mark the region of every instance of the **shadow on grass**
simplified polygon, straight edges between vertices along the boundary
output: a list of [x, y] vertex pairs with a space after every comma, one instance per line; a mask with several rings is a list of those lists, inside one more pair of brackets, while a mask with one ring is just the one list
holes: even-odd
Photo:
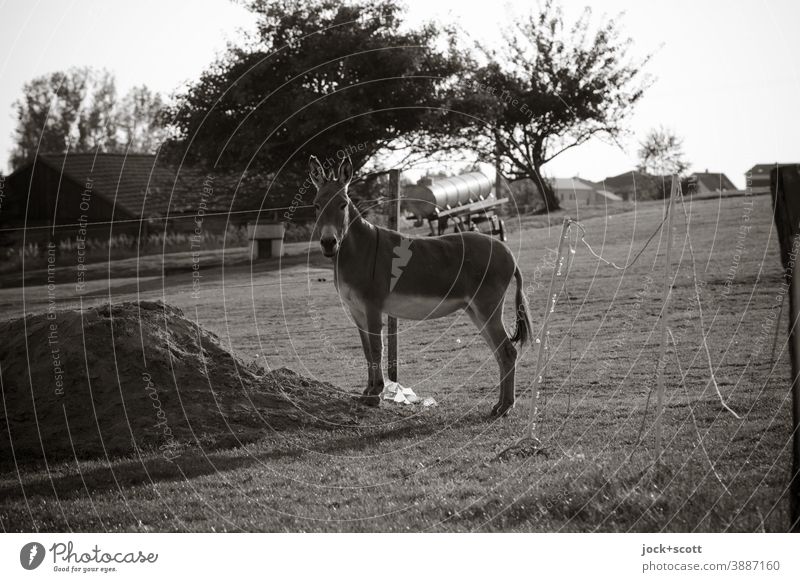
[[[174, 462], [150, 454], [139, 459], [129, 457], [105, 460], [80, 461], [79, 472], [75, 464], [52, 466], [49, 474], [39, 465], [35, 468], [21, 468], [22, 482], [0, 486], [0, 498], [6, 501], [33, 496], [54, 497], [67, 497], [75, 493], [109, 491], [164, 482], [182, 482], [194, 478], [247, 468], [256, 465], [283, 460], [297, 460], [317, 454], [339, 454], [356, 452], [394, 442], [408, 440], [411, 446], [418, 446], [417, 440], [442, 430], [442, 424], [431, 418], [398, 419], [395, 415], [388, 427], [346, 429], [340, 434], [322, 430], [310, 430], [301, 434], [285, 434], [279, 439], [271, 437], [232, 449], [208, 451], [186, 450]], [[6, 482], [17, 477], [13, 471], [5, 470]]]
[[20, 467], [21, 484], [13, 467], [3, 466], [0, 484], [0, 498], [7, 502], [34, 496], [63, 499], [88, 493], [114, 492], [140, 486], [146, 487], [160, 483], [180, 483], [196, 478], [284, 462], [317, 463], [319, 455], [379, 455], [402, 446], [411, 449], [428, 446], [432, 437], [447, 431], [474, 428], [481, 430], [484, 424], [495, 420], [477, 408], [465, 414], [454, 415], [450, 407], [419, 409], [407, 409], [386, 404], [378, 409], [363, 407], [356, 412], [361, 423], [368, 425], [330, 430], [316, 428], [269, 435], [234, 448], [197, 450], [193, 448], [187, 449], [172, 463], [150, 452], [140, 458], [134, 456], [112, 457], [110, 461], [100, 458], [51, 464], [49, 475], [41, 462]]
[[79, 473], [72, 464], [69, 474], [63, 474], [63, 464], [57, 473], [40, 475], [28, 480], [23, 469], [22, 484], [18, 483], [0, 488], [0, 498], [7, 500], [24, 497], [36, 495], [52, 497], [54, 492], [60, 497], [87, 490], [91, 492], [113, 490], [158, 482], [183, 481], [196, 477], [237, 469], [252, 464], [253, 460], [246, 457], [231, 456], [222, 452], [203, 455], [199, 452], [186, 452], [173, 462], [160, 457], [147, 456], [140, 459], [125, 458], [102, 461], [81, 462]]

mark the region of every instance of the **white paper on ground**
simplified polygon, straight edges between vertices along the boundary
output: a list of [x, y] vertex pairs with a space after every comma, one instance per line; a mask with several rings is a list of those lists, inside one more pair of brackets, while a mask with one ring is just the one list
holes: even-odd
[[384, 389], [382, 396], [384, 400], [390, 400], [397, 403], [406, 404], [414, 404], [420, 401], [420, 399], [411, 388], [404, 387], [398, 383], [390, 380], [385, 380], [384, 385]]

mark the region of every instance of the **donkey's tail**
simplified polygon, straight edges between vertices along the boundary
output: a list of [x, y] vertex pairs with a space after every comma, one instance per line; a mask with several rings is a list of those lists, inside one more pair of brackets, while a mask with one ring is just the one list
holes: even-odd
[[512, 342], [524, 345], [532, 334], [532, 327], [528, 311], [527, 301], [523, 292], [523, 284], [522, 275], [518, 266], [515, 266], [514, 276], [516, 280], [516, 295], [515, 302], [516, 328], [514, 334], [511, 338]]

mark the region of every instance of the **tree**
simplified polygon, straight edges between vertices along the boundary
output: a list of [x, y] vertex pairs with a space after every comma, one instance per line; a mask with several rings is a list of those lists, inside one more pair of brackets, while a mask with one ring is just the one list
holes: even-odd
[[458, 71], [458, 59], [446, 48], [434, 48], [444, 34], [433, 23], [414, 28], [404, 26], [402, 10], [390, 0], [371, 0], [360, 3], [346, 3], [341, 0], [252, 0], [247, 4], [257, 19], [257, 34], [244, 48], [232, 47], [178, 98], [169, 115], [175, 135], [164, 151], [173, 157], [225, 170], [270, 173], [295, 193], [306, 177], [307, 158], [314, 153], [330, 167], [346, 152], [351, 155], [356, 171], [371, 163], [373, 170], [380, 164], [380, 154], [403, 153], [437, 116], [431, 112], [444, 103], [446, 81]]
[[614, 139], [624, 131], [623, 122], [643, 95], [648, 82], [640, 72], [648, 58], [635, 62], [626, 55], [631, 39], [621, 39], [616, 20], [608, 20], [598, 29], [593, 28], [588, 7], [574, 24], [566, 25], [561, 8], [547, 0], [537, 12], [516, 22], [505, 31], [503, 46], [498, 51], [480, 45], [473, 73], [466, 84], [456, 87], [451, 107], [464, 115], [453, 119], [450, 134], [458, 137], [462, 146], [476, 151], [488, 162], [497, 152], [502, 172], [509, 181], [531, 179], [537, 186], [546, 210], [558, 209], [558, 201], [549, 182], [542, 174], [543, 166], [566, 150], [579, 146], [597, 135]]
[[15, 146], [10, 159], [12, 167], [16, 168], [33, 158], [37, 152], [55, 153], [100, 151], [105, 152], [149, 152], [154, 150], [158, 140], [165, 135], [156, 111], [163, 107], [160, 96], [144, 88], [135, 88], [120, 102], [117, 97], [116, 83], [113, 75], [106, 71], [97, 71], [87, 68], [74, 68], [64, 72], [58, 72], [34, 78], [23, 86], [23, 97], [14, 103], [17, 122], [15, 133]]
[[638, 169], [643, 172], [655, 175], [681, 175], [689, 168], [689, 164], [685, 159], [683, 149], [683, 140], [676, 135], [673, 131], [663, 127], [651, 129], [641, 143], [638, 153], [639, 161]]
[[117, 124], [122, 134], [122, 143], [127, 144], [129, 151], [138, 152], [154, 152], [168, 137], [168, 132], [164, 125], [164, 119], [165, 105], [160, 94], [152, 91], [146, 85], [140, 85], [132, 88], [121, 101]]

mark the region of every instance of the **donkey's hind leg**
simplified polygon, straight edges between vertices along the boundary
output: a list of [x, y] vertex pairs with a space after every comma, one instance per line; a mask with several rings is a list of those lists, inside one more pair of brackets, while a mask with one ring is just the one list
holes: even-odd
[[506, 332], [502, 319], [502, 302], [488, 308], [482, 309], [480, 305], [470, 305], [466, 311], [486, 342], [492, 350], [499, 366], [500, 374], [500, 395], [498, 403], [491, 410], [492, 415], [505, 416], [514, 405], [515, 401], [515, 367], [517, 351]]

